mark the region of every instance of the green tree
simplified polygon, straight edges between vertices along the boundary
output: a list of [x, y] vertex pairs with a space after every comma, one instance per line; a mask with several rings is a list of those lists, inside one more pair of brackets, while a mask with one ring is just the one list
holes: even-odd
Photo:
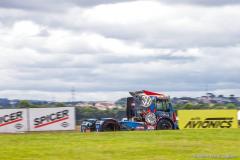
[[19, 108], [31, 108], [31, 103], [27, 100], [21, 100], [18, 105]]
[[57, 102], [56, 107], [65, 107], [65, 104], [63, 103], [58, 103]]
[[194, 108], [192, 104], [188, 103], [189, 104], [185, 104], [183, 108], [184, 109], [193, 109]]
[[236, 109], [237, 107], [237, 105], [233, 103], [229, 103], [226, 105], [227, 109]]

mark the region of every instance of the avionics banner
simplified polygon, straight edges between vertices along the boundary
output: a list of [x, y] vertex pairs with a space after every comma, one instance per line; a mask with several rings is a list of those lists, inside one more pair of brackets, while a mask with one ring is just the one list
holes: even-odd
[[179, 128], [182, 129], [201, 129], [220, 128], [218, 129], [225, 128], [238, 128], [237, 115], [237, 110], [179, 110], [178, 112], [179, 124]]
[[238, 121], [240, 121], [240, 111], [238, 111]]
[[75, 108], [73, 107], [62, 107], [58, 108], [33, 108], [29, 109], [29, 113], [30, 113], [29, 117], [30, 125], [30, 131], [44, 131], [63, 130], [74, 130], [75, 128]]
[[17, 132], [23, 132], [28, 130], [27, 117], [27, 109], [0, 109], [0, 133]]

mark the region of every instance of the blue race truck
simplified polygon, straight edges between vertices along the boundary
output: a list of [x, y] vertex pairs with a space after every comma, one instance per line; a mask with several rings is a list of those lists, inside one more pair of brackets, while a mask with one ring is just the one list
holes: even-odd
[[107, 131], [111, 131], [134, 130], [164, 130], [177, 129], [178, 127], [176, 119], [176, 113], [170, 101], [169, 97], [163, 94], [153, 92], [144, 90], [141, 91], [129, 92], [131, 96], [127, 98], [126, 115], [126, 119], [119, 121], [113, 118], [89, 119], [84, 120], [81, 125], [81, 132], [92, 131], [96, 131], [100, 132]]

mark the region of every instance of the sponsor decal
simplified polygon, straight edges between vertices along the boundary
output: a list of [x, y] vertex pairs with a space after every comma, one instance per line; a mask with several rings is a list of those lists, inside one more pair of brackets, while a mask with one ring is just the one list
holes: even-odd
[[139, 91], [135, 92], [129, 92], [134, 98], [138, 103], [139, 101], [141, 106], [146, 108], [150, 106], [152, 104], [152, 100], [150, 96], [146, 95], [143, 91]]
[[[64, 110], [62, 111], [61, 111], [47, 115], [39, 117], [40, 118], [35, 118], [34, 121], [34, 128], [39, 128], [50, 125], [55, 123], [64, 121], [68, 119], [69, 119], [69, 110]], [[61, 126], [63, 127], [67, 127], [68, 125], [67, 121], [66, 123], [62, 123]]]
[[187, 123], [184, 127], [185, 128], [230, 128], [232, 127], [233, 119], [235, 118], [231, 117], [224, 117], [210, 118], [206, 118], [202, 120], [198, 117], [197, 118], [193, 118], [189, 121]]
[[65, 122], [61, 123], [61, 126], [64, 127], [64, 128], [69, 126], [69, 124], [70, 123]]
[[141, 98], [142, 102], [141, 100], [142, 104], [142, 106], [146, 108], [150, 106], [152, 104], [152, 100], [150, 96], [142, 95]]
[[23, 124], [19, 123], [18, 122], [15, 126], [15, 128], [19, 130], [19, 129], [23, 128]]
[[157, 121], [156, 117], [154, 113], [148, 113], [145, 117], [145, 121], [149, 124], [154, 125], [158, 122]]
[[7, 114], [3, 116], [0, 117], [0, 127], [1, 127], [11, 124], [19, 122], [23, 120], [23, 112], [21, 111], [17, 111], [19, 112], [10, 113], [12, 114]]
[[179, 110], [178, 113], [178, 124], [180, 129], [223, 129], [234, 128], [238, 128], [237, 114], [237, 110]]

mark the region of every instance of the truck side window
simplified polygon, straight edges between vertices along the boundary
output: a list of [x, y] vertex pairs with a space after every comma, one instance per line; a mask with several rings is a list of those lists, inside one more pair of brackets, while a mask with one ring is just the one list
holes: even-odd
[[157, 111], [167, 111], [168, 107], [167, 106], [167, 102], [162, 100], [158, 100], [157, 99], [156, 104]]

